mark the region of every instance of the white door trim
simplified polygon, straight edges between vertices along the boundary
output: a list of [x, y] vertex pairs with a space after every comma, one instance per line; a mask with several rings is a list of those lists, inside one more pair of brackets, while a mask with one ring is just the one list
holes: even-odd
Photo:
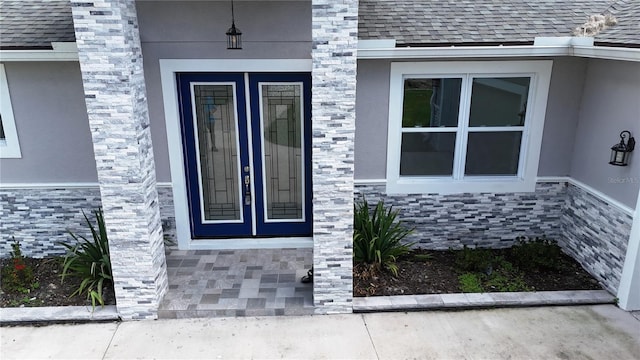
[[[197, 240], [195, 244], [191, 236], [188, 202], [185, 174], [182, 138], [181, 134], [177, 83], [175, 74], [181, 72], [312, 72], [312, 59], [234, 59], [218, 60], [196, 59], [160, 59], [159, 61], [169, 156], [176, 227], [176, 235], [179, 249], [184, 250], [207, 247], [207, 249], [222, 248], [233, 249], [242, 247], [241, 241]], [[275, 238], [270, 245], [261, 241], [245, 245], [254, 248], [278, 247]], [[281, 241], [284, 247], [291, 247], [291, 238], [287, 241]], [[304, 242], [299, 245], [304, 248]]]

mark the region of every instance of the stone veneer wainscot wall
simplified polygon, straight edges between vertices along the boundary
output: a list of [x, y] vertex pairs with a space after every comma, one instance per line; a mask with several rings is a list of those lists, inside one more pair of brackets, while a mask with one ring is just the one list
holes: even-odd
[[545, 235], [560, 241], [562, 232], [560, 221], [565, 202], [566, 182], [538, 182], [536, 186], [536, 191], [532, 193], [509, 193], [453, 194], [449, 195], [427, 194], [389, 195], [385, 194], [385, 185], [356, 185], [356, 203], [366, 199], [371, 205], [382, 199], [386, 205], [400, 211], [399, 218], [409, 226], [415, 228], [415, 232], [407, 238], [407, 242], [415, 242], [416, 246], [428, 249], [436, 249], [461, 248], [465, 245], [473, 247], [502, 248], [511, 246], [517, 236], [527, 236], [532, 237]]
[[[66, 186], [62, 184], [56, 187], [18, 188], [0, 188], [0, 257], [6, 257], [10, 256], [12, 237], [20, 242], [22, 251], [25, 256], [39, 258], [63, 255], [66, 250], [58, 242], [73, 242], [68, 231], [85, 236], [90, 236], [82, 211], [93, 221], [92, 211], [101, 207], [100, 191], [98, 186]], [[176, 241], [175, 220], [171, 187], [159, 185], [157, 189], [158, 193], [162, 226], [165, 240]]]
[[135, 1], [111, 0], [92, 1], [84, 0], [71, 0], [72, 13], [89, 123], [92, 137], [102, 203], [108, 233], [115, 293], [119, 316], [124, 319], [156, 319], [160, 301], [168, 286], [158, 195], [156, 188], [155, 164], [151, 139], [143, 63]]
[[380, 200], [400, 211], [399, 218], [409, 226], [415, 227], [416, 232], [406, 240], [426, 249], [437, 249], [460, 248], [465, 245], [492, 248], [500, 248], [512, 246], [516, 236], [534, 237], [543, 235], [556, 240], [565, 252], [575, 259], [609, 291], [615, 294], [619, 285], [633, 219], [631, 215], [571, 182], [562, 181], [558, 182], [538, 182], [534, 193], [470, 194], [439, 195], [433, 194], [386, 195], [384, 185], [370, 185], [360, 184], [356, 186], [356, 202], [366, 198], [370, 205]]
[[2, 257], [10, 256], [12, 237], [19, 241], [23, 255], [38, 258], [61, 255], [65, 254], [65, 248], [57, 243], [61, 242], [68, 242], [73, 241], [67, 231], [88, 236], [88, 231], [82, 211], [86, 213], [89, 218], [93, 219], [91, 212], [101, 206], [99, 187], [87, 187], [61, 188], [38, 188], [26, 189], [22, 188], [0, 189], [0, 253]]
[[317, 314], [352, 312], [352, 253], [353, 249], [352, 235], [355, 113], [358, 0], [312, 0], [312, 166], [313, 200], [314, 276], [314, 302]]
[[[402, 220], [416, 227], [417, 231], [410, 240], [418, 242], [417, 246], [430, 249], [446, 249], [450, 247], [473, 246], [502, 247], [511, 246], [516, 230], [528, 235], [545, 235], [557, 239], [565, 252], [572, 256], [610, 292], [615, 293], [618, 288], [632, 222], [632, 216], [573, 184], [564, 182], [542, 182], [537, 184], [536, 192], [531, 194], [485, 194], [475, 197], [464, 195], [430, 196], [426, 195], [402, 196], [385, 196], [383, 185], [356, 185], [356, 202], [365, 197], [371, 204], [381, 199], [401, 212]], [[67, 229], [79, 232], [86, 230], [81, 212], [100, 207], [100, 195], [97, 187], [69, 188], [0, 189], [0, 248], [2, 256], [9, 256], [12, 235], [21, 242], [25, 256], [42, 257], [61, 254], [65, 251], [56, 242], [69, 240]], [[175, 239], [175, 224], [171, 187], [157, 186], [165, 238]]]
[[611, 293], [616, 294], [620, 281], [633, 221], [632, 215], [605, 201], [580, 187], [570, 183], [568, 188], [566, 205], [561, 221], [562, 229], [564, 236], [563, 249], [575, 259]]

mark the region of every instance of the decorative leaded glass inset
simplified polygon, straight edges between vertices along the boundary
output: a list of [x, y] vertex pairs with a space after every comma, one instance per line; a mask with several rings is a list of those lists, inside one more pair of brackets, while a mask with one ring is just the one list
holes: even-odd
[[304, 189], [302, 139], [303, 134], [302, 121], [302, 100], [301, 96], [302, 84], [271, 85], [261, 84], [261, 91], [263, 144], [264, 148], [263, 155], [264, 189], [266, 220], [272, 220], [287, 219], [303, 219]]
[[234, 87], [230, 85], [194, 85], [194, 97], [199, 158], [203, 221], [232, 220], [241, 220], [241, 207], [239, 191], [238, 168], [238, 140], [234, 93]]

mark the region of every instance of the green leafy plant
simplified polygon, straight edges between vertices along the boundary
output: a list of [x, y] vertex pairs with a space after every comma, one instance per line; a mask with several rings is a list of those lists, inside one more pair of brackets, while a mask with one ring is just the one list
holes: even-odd
[[485, 284], [485, 288], [490, 288], [502, 292], [506, 292], [529, 291], [529, 287], [527, 286], [525, 282], [522, 274], [518, 272], [508, 272], [502, 269], [499, 271], [494, 271], [491, 275], [487, 277]]
[[28, 296], [23, 297], [17, 300], [10, 300], [9, 302], [9, 306], [12, 307], [19, 307], [23, 305], [27, 305], [31, 307], [37, 306], [41, 306], [45, 303], [41, 300], [36, 298], [32, 298]]
[[530, 289], [525, 282], [522, 274], [518, 271], [508, 271], [502, 268], [501, 268], [488, 275], [480, 272], [469, 272], [461, 274], [458, 278], [462, 292], [477, 292], [494, 291], [505, 292], [530, 291]]
[[526, 285], [522, 271], [510, 262], [506, 260], [504, 256], [495, 254], [490, 249], [472, 249], [465, 247], [461, 251], [457, 252], [456, 259], [456, 267], [463, 272], [459, 277], [460, 287], [463, 292], [472, 292], [495, 291], [505, 292], [524, 291], [530, 291], [529, 287]]
[[11, 257], [9, 264], [3, 268], [1, 272], [2, 276], [2, 287], [6, 292], [25, 293], [29, 293], [33, 285], [34, 276], [32, 267], [26, 263], [21, 250], [21, 246], [19, 241], [12, 237], [13, 241], [11, 245], [12, 249], [10, 253]]
[[469, 248], [465, 245], [461, 251], [457, 252], [456, 259], [456, 266], [463, 271], [474, 272], [491, 273], [492, 268], [496, 267], [496, 261], [490, 249], [474, 248]]
[[516, 244], [510, 250], [513, 263], [522, 270], [530, 270], [541, 269], [556, 270], [560, 267], [562, 251], [555, 240], [552, 240], [545, 237], [538, 237], [531, 241], [527, 241], [523, 236], [516, 239]]
[[399, 211], [393, 211], [392, 207], [386, 209], [382, 201], [378, 202], [372, 212], [365, 198], [362, 203], [354, 205], [354, 261], [373, 265], [379, 267], [383, 266], [396, 276], [398, 269], [395, 263], [398, 257], [411, 251], [412, 243], [403, 243], [402, 240], [414, 230], [403, 226], [401, 222], [396, 220]]
[[414, 254], [413, 257], [416, 260], [425, 262], [430, 260], [433, 258], [432, 254], [426, 253], [422, 253], [424, 254]]
[[467, 293], [478, 293], [484, 291], [480, 277], [474, 273], [464, 273], [460, 275], [459, 274], [458, 279], [460, 284], [460, 288], [462, 292]]
[[75, 277], [81, 279], [80, 285], [70, 296], [81, 295], [86, 295], [88, 300], [91, 300], [92, 306], [95, 308], [97, 302], [104, 306], [103, 288], [112, 285], [112, 274], [107, 235], [103, 214], [101, 208], [94, 211], [97, 226], [94, 226], [84, 212], [83, 213], [86, 223], [90, 230], [92, 237], [91, 241], [81, 235], [77, 235], [70, 231], [68, 232], [74, 240], [74, 244], [64, 243], [60, 243], [68, 250], [63, 262], [62, 281], [67, 277]]

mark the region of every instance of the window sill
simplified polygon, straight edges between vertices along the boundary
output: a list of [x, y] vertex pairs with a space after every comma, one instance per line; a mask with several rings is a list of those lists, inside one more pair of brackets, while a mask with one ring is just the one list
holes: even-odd
[[21, 158], [21, 152], [19, 147], [17, 146], [11, 146], [6, 142], [8, 141], [4, 140], [0, 139], [0, 159], [15, 158]]
[[528, 180], [520, 178], [508, 177], [495, 177], [493, 178], [455, 180], [448, 178], [433, 179], [417, 178], [402, 178], [395, 181], [391, 180], [387, 182], [386, 190], [387, 194], [428, 194], [439, 195], [469, 193], [503, 193], [534, 192], [536, 183], [535, 179]]

